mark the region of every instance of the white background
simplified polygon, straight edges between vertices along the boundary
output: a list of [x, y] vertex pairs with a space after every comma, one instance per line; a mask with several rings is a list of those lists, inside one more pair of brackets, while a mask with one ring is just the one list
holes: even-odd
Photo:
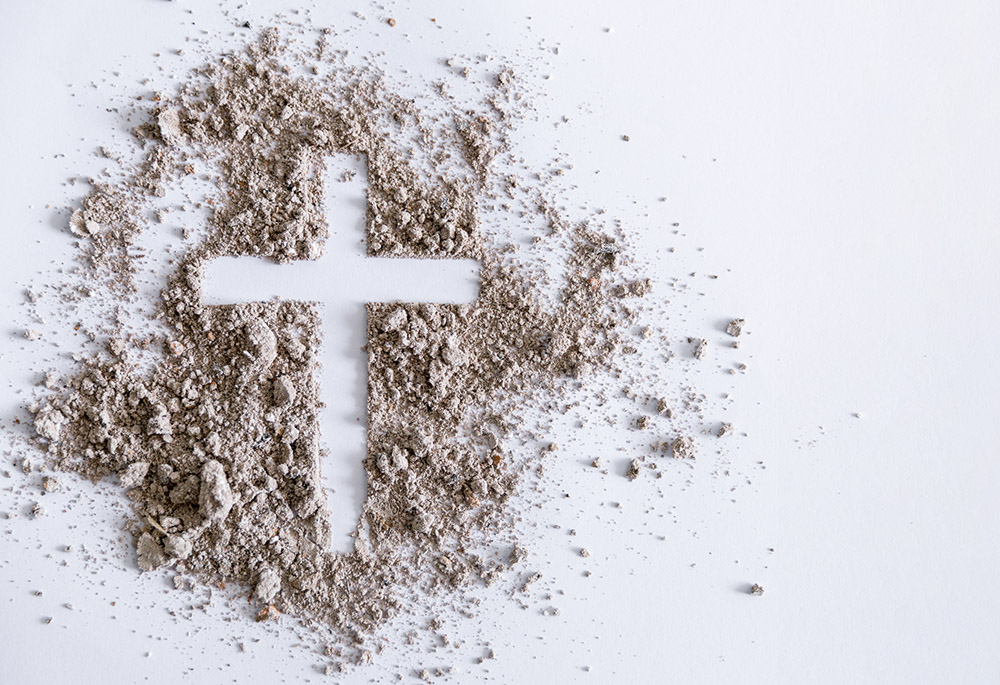
[[[574, 502], [539, 508], [532, 560], [549, 578], [561, 615], [550, 618], [501, 598], [488, 599], [476, 624], [496, 647], [497, 659], [478, 666], [473, 626], [456, 623], [451, 636], [469, 641], [455, 653], [415, 655], [391, 644], [373, 668], [353, 671], [348, 680], [413, 679], [414, 669], [454, 663], [458, 682], [990, 683], [1000, 681], [1000, 566], [998, 485], [1000, 288], [1000, 89], [997, 85], [999, 7], [994, 2], [701, 2], [403, 3], [386, 12], [362, 4], [316, 3], [315, 23], [352, 31], [340, 39], [363, 52], [382, 48], [387, 62], [433, 72], [448, 55], [488, 53], [530, 61], [549, 46], [539, 119], [520, 135], [525, 154], [542, 162], [556, 145], [571, 156], [579, 195], [633, 224], [641, 246], [678, 248], [658, 265], [659, 282], [693, 272], [719, 274], [719, 280], [697, 280], [663, 325], [677, 334], [721, 339], [718, 322], [744, 315], [751, 331], [738, 358], [750, 368], [732, 379], [713, 360], [691, 378], [695, 386], [734, 393], [723, 415], [741, 428], [727, 460], [753, 482], [732, 493], [707, 459], [696, 463], [686, 487], [656, 491], [649, 483], [597, 477], [570, 458], [550, 470]], [[0, 485], [0, 533], [0, 659], [3, 682], [324, 682], [322, 655], [299, 646], [294, 634], [236, 620], [217, 602], [184, 618], [192, 597], [169, 591], [164, 575], [139, 576], [120, 526], [126, 507], [112, 487], [96, 493], [77, 484], [45, 499], [48, 516], [29, 522], [17, 474]], [[2, 342], [0, 408], [6, 425], [24, 403], [30, 364], [49, 343], [28, 344], [20, 335], [24, 285], [66, 261], [71, 252], [63, 208], [84, 193], [63, 181], [100, 170], [92, 152], [125, 129], [107, 103], [170, 81], [152, 55], [185, 46], [184, 40], [284, 6], [256, 1], [227, 19], [215, 3], [104, 0], [88, 2], [0, 2], [0, 194]], [[593, 552], [588, 580], [566, 526]], [[764, 597], [745, 594], [752, 581], [765, 585]], [[678, 221], [684, 235], [657, 229]], [[564, 113], [571, 124], [551, 126]]]

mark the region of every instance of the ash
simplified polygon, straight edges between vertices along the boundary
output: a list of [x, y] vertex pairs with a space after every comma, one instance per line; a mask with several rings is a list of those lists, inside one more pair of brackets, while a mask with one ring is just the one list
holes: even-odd
[[[133, 134], [142, 160], [117, 183], [95, 183], [66, 228], [78, 239], [82, 279], [114, 300], [135, 297], [135, 244], [167, 190], [194, 174], [217, 188], [205, 201], [207, 227], [180, 250], [157, 306], [158, 332], [141, 338], [125, 326], [113, 305], [97, 336], [104, 347], [81, 359], [68, 385], [33, 408], [36, 440], [54, 468], [120, 483], [135, 510], [133, 534], [140, 568], [149, 573], [171, 568], [204, 583], [234, 583], [246, 589], [259, 621], [290, 614], [329, 626], [356, 641], [401, 610], [403, 590], [434, 592], [497, 582], [521, 557], [508, 511], [530, 460], [519, 449], [523, 411], [588, 384], [613, 366], [635, 317], [635, 301], [650, 291], [652, 282], [634, 273], [619, 229], [566, 219], [549, 201], [542, 177], [520, 171], [507, 137], [529, 107], [515, 73], [503, 67], [482, 91], [479, 111], [443, 102], [427, 108], [386, 88], [382, 75], [370, 68], [350, 67], [323, 35], [305, 50], [269, 29], [238, 54], [224, 55], [199, 68], [175, 95], [159, 94]], [[368, 163], [367, 249], [370, 256], [475, 258], [482, 263], [479, 301], [469, 306], [381, 303], [368, 305], [368, 390], [367, 495], [352, 554], [330, 552], [329, 513], [322, 491], [317, 352], [322, 343], [316, 308], [302, 301], [204, 307], [200, 278], [205, 261], [223, 255], [255, 255], [281, 262], [320, 257], [328, 231], [323, 210], [323, 170], [332, 155], [357, 155]], [[480, 218], [485, 206], [543, 221], [534, 249], [565, 254], [565, 274], [553, 280], [504, 236], [489, 234]], [[150, 367], [138, 361], [149, 348], [159, 353]]]

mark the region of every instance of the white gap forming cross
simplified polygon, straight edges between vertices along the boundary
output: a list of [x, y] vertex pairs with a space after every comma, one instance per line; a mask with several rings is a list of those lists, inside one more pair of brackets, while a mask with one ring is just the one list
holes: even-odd
[[[363, 162], [348, 158], [331, 160], [326, 176], [326, 211], [330, 232], [322, 258], [281, 264], [255, 257], [223, 257], [206, 264], [203, 301], [207, 305], [236, 304], [281, 299], [320, 303], [323, 342], [321, 351], [321, 394], [326, 407], [320, 413], [321, 440], [328, 453], [321, 465], [325, 487], [334, 494], [327, 499], [330, 508], [333, 552], [351, 552], [355, 546], [353, 537], [366, 493], [363, 460], [366, 448], [367, 363], [362, 348], [366, 341], [366, 302], [393, 302], [472, 303], [478, 295], [478, 261], [461, 259], [416, 259], [370, 258], [365, 256], [365, 170]], [[350, 181], [332, 181], [345, 170], [354, 170], [357, 175]]]

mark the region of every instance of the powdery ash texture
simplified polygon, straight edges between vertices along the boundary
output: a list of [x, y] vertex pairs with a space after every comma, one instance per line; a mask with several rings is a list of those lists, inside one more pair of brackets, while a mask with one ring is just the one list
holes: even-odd
[[[649, 292], [648, 280], [620, 277], [625, 248], [610, 234], [564, 220], [537, 189], [513, 174], [495, 170], [522, 105], [514, 73], [502, 68], [478, 111], [446, 109], [431, 115], [387, 89], [377, 72], [347, 67], [325, 38], [298, 54], [270, 29], [240, 54], [225, 56], [199, 70], [176, 96], [162, 96], [135, 133], [144, 161], [121, 185], [97, 185], [70, 219], [92, 281], [117, 293], [133, 292], [134, 241], [147, 228], [150, 203], [188, 175], [216, 184], [207, 233], [174, 266], [159, 309], [164, 335], [138, 340], [110, 317], [105, 351], [85, 360], [68, 389], [34, 408], [37, 437], [57, 467], [95, 478], [117, 478], [134, 504], [139, 568], [173, 567], [207, 582], [239, 583], [256, 603], [261, 621], [285, 612], [324, 622], [360, 640], [399, 609], [401, 588], [459, 587], [495, 581], [522, 558], [503, 513], [525, 467], [525, 458], [507, 444], [519, 428], [519, 411], [607, 369], [622, 348], [620, 334], [633, 318], [626, 301]], [[328, 233], [323, 208], [325, 160], [336, 154], [359, 156], [368, 164], [367, 249], [371, 256], [476, 258], [482, 262], [480, 298], [474, 305], [369, 304], [367, 496], [353, 554], [331, 553], [327, 507], [321, 485], [321, 442], [318, 427], [317, 349], [321, 343], [316, 306], [298, 301], [205, 307], [200, 296], [204, 261], [223, 255], [256, 255], [279, 261], [318, 258]], [[547, 284], [554, 297], [544, 296], [537, 272], [517, 262], [508, 243], [483, 233], [479, 207], [503, 194], [524, 196], [550, 227], [550, 239], [568, 254], [563, 282]], [[135, 354], [153, 340], [164, 353], [151, 369], [142, 369]], [[687, 442], [674, 456], [690, 457]]]

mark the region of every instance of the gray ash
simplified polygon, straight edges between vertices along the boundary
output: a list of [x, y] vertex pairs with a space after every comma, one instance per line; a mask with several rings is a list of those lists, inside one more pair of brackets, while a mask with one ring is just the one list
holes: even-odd
[[[115, 312], [103, 325], [107, 348], [84, 359], [65, 391], [52, 394], [37, 410], [33, 426], [54, 467], [96, 479], [118, 479], [134, 506], [137, 556], [143, 571], [171, 567], [206, 582], [244, 586], [262, 621], [288, 612], [357, 635], [372, 631], [398, 610], [400, 587], [461, 587], [492, 580], [525, 557], [491, 536], [518, 488], [523, 458], [507, 442], [519, 429], [519, 411], [611, 367], [635, 314], [622, 300], [645, 296], [651, 281], [621, 274], [625, 246], [609, 232], [564, 220], [544, 199], [544, 189], [496, 167], [515, 117], [517, 77], [503, 69], [487, 94], [485, 111], [426, 115], [413, 101], [386, 90], [378, 74], [347, 66], [322, 45], [306, 58], [287, 49], [276, 31], [267, 30], [241, 54], [224, 56], [198, 70], [176, 96], [160, 95], [135, 134], [144, 159], [120, 184], [96, 185], [70, 221], [89, 280], [113, 293], [134, 294], [135, 244], [157, 199], [187, 176], [199, 174], [216, 185], [206, 233], [178, 257], [158, 307], [162, 333], [143, 339], [130, 335]], [[482, 262], [479, 300], [470, 306], [371, 303], [368, 307], [368, 390], [367, 495], [352, 554], [333, 554], [321, 475], [317, 352], [322, 342], [316, 307], [303, 301], [205, 307], [200, 296], [204, 262], [222, 255], [254, 255], [282, 262], [320, 257], [328, 231], [323, 210], [323, 170], [330, 155], [360, 156], [368, 163], [367, 250], [371, 256], [476, 258]], [[567, 252], [566, 277], [545, 297], [537, 273], [481, 229], [480, 207], [501, 195], [517, 195], [553, 228], [547, 239]], [[292, 76], [301, 61], [326, 60], [330, 76]], [[138, 362], [138, 351], [151, 345], [162, 353], [149, 369]]]

